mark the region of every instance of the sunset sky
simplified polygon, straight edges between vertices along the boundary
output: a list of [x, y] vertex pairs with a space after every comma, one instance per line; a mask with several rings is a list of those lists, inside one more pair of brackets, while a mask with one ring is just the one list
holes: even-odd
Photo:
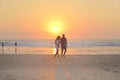
[[120, 0], [0, 0], [0, 39], [51, 39], [58, 35], [60, 35], [64, 33], [70, 39], [120, 39]]

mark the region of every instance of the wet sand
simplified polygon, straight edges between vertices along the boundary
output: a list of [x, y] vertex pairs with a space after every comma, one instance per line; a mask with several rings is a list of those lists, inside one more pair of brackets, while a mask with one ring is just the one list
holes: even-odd
[[0, 80], [120, 80], [120, 55], [71, 55], [67, 56], [64, 58], [56, 58], [52, 55], [43, 55], [17, 54], [0, 54]]

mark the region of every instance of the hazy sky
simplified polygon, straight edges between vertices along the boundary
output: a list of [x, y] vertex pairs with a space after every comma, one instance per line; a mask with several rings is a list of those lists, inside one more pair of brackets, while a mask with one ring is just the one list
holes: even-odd
[[120, 39], [120, 0], [0, 0], [0, 39], [41, 39], [52, 38], [54, 37], [56, 33], [48, 31], [52, 29], [50, 29], [50, 24], [51, 22], [55, 23], [60, 22], [60, 26], [62, 30], [58, 33], [60, 34], [65, 33], [68, 38], [77, 39]]

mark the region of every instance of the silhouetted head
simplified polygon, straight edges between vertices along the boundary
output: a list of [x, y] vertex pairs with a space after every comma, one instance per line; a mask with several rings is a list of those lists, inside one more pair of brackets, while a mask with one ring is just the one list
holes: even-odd
[[60, 36], [57, 36], [57, 39], [60, 39]]
[[62, 38], [66, 37], [65, 36], [65, 34], [62, 34]]
[[15, 42], [15, 46], [17, 46], [17, 42]]

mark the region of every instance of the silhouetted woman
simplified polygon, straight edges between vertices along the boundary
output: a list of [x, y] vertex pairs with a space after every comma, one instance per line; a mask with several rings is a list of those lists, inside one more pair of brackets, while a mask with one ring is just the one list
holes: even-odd
[[59, 57], [59, 51], [61, 40], [60, 36], [56, 36], [58, 37], [55, 39], [55, 46], [56, 50], [55, 57]]

